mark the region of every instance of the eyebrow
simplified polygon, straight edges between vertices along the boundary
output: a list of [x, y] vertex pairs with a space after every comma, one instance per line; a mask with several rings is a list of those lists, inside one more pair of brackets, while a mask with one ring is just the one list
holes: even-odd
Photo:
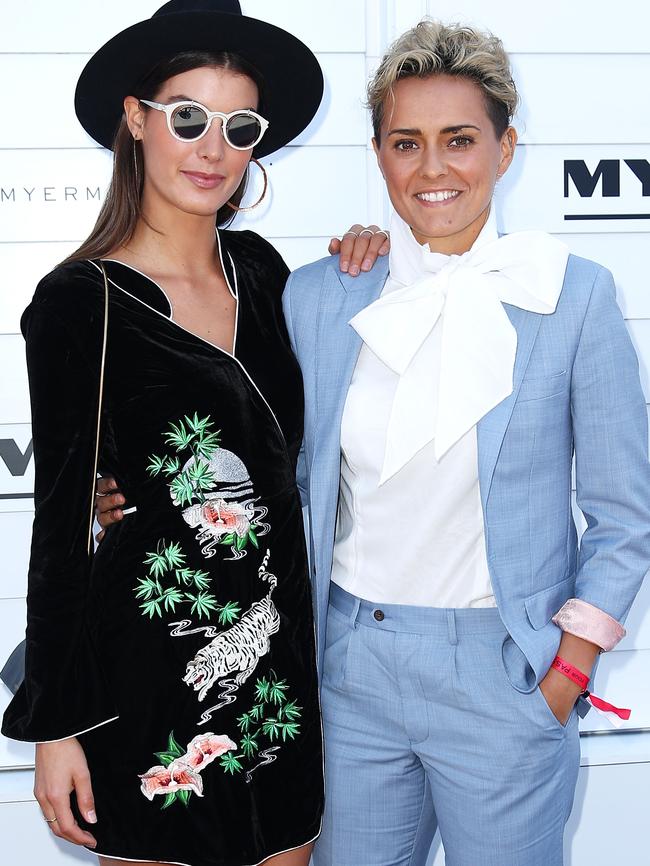
[[[464, 129], [474, 129], [480, 132], [481, 131], [479, 127], [473, 124], [467, 123], [463, 124], [446, 127], [440, 130], [440, 134], [451, 134], [459, 132]], [[394, 135], [407, 135], [422, 136], [422, 130], [418, 128], [397, 128], [389, 131], [387, 136]]]

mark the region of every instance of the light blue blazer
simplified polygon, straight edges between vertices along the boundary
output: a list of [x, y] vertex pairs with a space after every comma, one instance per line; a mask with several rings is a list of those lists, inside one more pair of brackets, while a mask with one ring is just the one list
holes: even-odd
[[[623, 622], [650, 564], [650, 471], [645, 400], [640, 385], [637, 359], [616, 300], [611, 273], [592, 262], [570, 255], [556, 313], [543, 315], [504, 305], [518, 336], [513, 392], [478, 423], [478, 464], [488, 563], [499, 612], [510, 636], [503, 646], [505, 668], [515, 689], [531, 692], [550, 667], [562, 634], [551, 618], [569, 597], [581, 598]], [[322, 666], [340, 473], [340, 426], [346, 395], [361, 345], [349, 319], [379, 296], [388, 274], [388, 260], [379, 260], [372, 271], [353, 278], [338, 271], [338, 259], [330, 257], [300, 268], [289, 277], [284, 296], [285, 317], [292, 345], [302, 369], [306, 399], [304, 443], [299, 468], [299, 484], [309, 511], [310, 549], [320, 671]], [[576, 500], [588, 523], [579, 548], [571, 508], [572, 462], [575, 453]]]

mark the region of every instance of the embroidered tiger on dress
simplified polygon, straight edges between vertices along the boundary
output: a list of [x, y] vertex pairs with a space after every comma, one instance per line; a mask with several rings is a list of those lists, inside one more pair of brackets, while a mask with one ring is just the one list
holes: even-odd
[[280, 626], [280, 616], [270, 596], [277, 584], [277, 578], [265, 570], [271, 554], [267, 551], [259, 571], [260, 578], [270, 584], [269, 592], [264, 598], [254, 603], [233, 626], [221, 632], [206, 646], [199, 650], [194, 658], [188, 662], [183, 682], [199, 692], [198, 700], [202, 701], [215, 683], [225, 690], [222, 696], [227, 699], [222, 703], [229, 703], [228, 697], [254, 672], [259, 660], [270, 650], [270, 637], [278, 631]]

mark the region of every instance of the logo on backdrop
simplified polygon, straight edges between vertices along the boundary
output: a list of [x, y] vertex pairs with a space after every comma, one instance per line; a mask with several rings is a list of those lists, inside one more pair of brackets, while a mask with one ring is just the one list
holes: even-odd
[[[598, 211], [588, 211], [584, 213], [564, 213], [564, 220], [650, 220], [650, 203], [642, 200], [650, 196], [650, 162], [645, 159], [601, 159], [592, 171], [584, 160], [568, 159], [564, 161], [564, 198], [568, 199], [576, 191], [581, 199], [591, 199]], [[624, 197], [624, 201], [640, 205], [629, 212], [622, 213], [610, 207], [616, 199], [620, 200]], [[622, 183], [625, 190], [622, 194]]]
[[105, 198], [101, 187], [66, 185], [53, 186], [12, 186], [0, 187], [0, 204], [12, 203], [35, 204], [46, 202], [62, 202], [101, 201]]

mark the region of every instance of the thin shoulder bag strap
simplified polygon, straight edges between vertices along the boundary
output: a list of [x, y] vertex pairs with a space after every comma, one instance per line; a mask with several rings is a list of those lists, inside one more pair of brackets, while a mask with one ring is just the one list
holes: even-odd
[[95, 502], [95, 493], [99, 452], [101, 420], [102, 409], [107, 342], [108, 326], [109, 294], [108, 279], [103, 262], [100, 259], [99, 264], [102, 272], [104, 284], [104, 317], [102, 347], [99, 384], [99, 388], [94, 461], [92, 480], [90, 508], [88, 530], [87, 549], [89, 556], [93, 548], [93, 538], [92, 533], [94, 520]]

